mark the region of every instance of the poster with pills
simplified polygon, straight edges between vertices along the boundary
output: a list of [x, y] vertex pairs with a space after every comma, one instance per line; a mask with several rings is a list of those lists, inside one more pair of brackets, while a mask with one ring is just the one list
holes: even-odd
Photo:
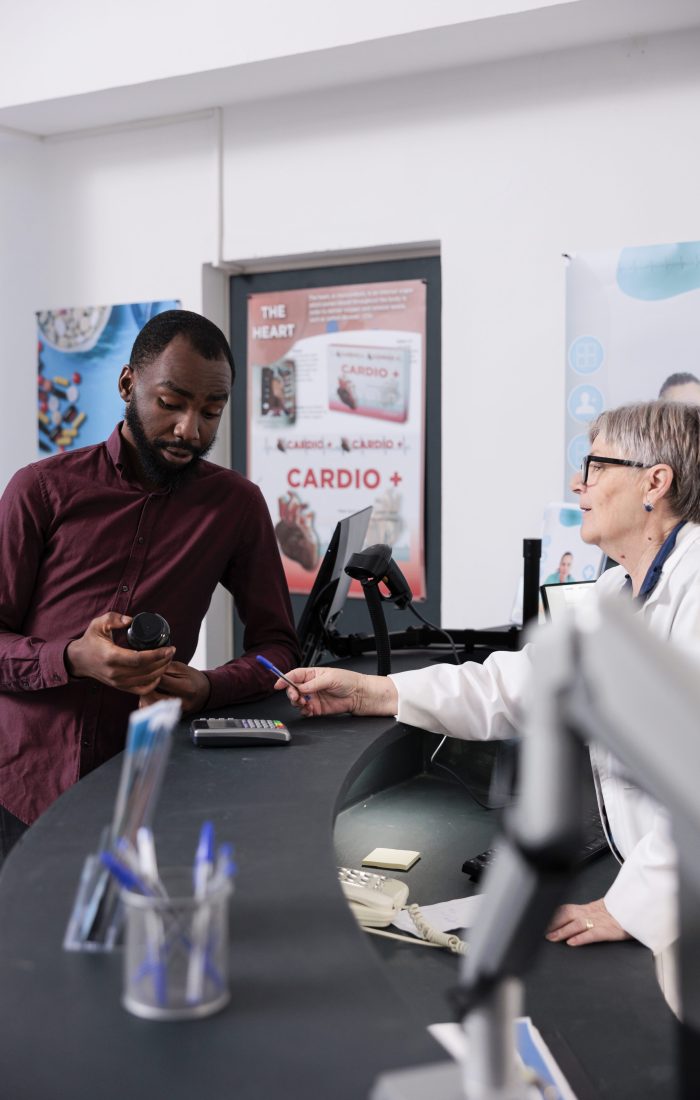
[[422, 279], [254, 293], [248, 297], [247, 348], [248, 476], [260, 486], [272, 515], [290, 592], [307, 595], [338, 520], [370, 505], [374, 508], [366, 544], [388, 543], [417, 600], [425, 597], [424, 538], [425, 357], [426, 287]]
[[571, 500], [568, 482], [589, 450], [588, 428], [592, 420], [604, 409], [632, 402], [662, 398], [700, 403], [700, 242], [679, 242], [577, 254], [567, 259], [566, 457], [566, 492]]
[[177, 300], [160, 301], [103, 306], [71, 307], [37, 312], [38, 390], [38, 448], [40, 457], [100, 442], [108, 437], [117, 423], [123, 418], [123, 403], [118, 392], [118, 380], [121, 369], [129, 360], [132, 345], [139, 331], [152, 316], [181, 305]]

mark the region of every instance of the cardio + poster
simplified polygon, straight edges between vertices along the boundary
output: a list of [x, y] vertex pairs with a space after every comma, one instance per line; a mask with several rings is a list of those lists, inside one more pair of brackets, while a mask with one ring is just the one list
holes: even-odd
[[338, 520], [370, 505], [374, 507], [366, 544], [388, 543], [417, 600], [425, 597], [424, 540], [423, 533], [426, 285], [421, 279], [392, 281], [250, 294], [248, 299], [247, 346], [248, 476], [260, 486], [272, 515], [290, 592], [307, 595]]

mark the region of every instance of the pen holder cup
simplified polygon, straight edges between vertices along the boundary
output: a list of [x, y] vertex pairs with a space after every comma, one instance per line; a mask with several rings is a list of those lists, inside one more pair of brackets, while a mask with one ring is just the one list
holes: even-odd
[[131, 1013], [144, 1018], [156, 1020], [192, 1019], [210, 1015], [225, 1006], [230, 997], [228, 967], [228, 906], [232, 890], [230, 880], [213, 881], [205, 898], [199, 899], [192, 896], [192, 869], [176, 869], [162, 874], [168, 896], [147, 896], [124, 890], [122, 894], [126, 924], [122, 1005]]

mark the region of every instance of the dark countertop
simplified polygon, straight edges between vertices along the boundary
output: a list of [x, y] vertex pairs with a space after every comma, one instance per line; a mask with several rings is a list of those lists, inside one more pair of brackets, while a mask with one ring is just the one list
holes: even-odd
[[[354, 923], [336, 883], [336, 862], [357, 865], [369, 848], [379, 844], [420, 849], [424, 856], [407, 875], [412, 900], [428, 903], [470, 893], [470, 884], [460, 870], [462, 861], [490, 844], [497, 816], [478, 807], [457, 783], [422, 771], [427, 737], [385, 719], [297, 720], [283, 696], [244, 708], [246, 714], [284, 718], [294, 735], [290, 747], [193, 749], [184, 728], [179, 729], [154, 825], [161, 866], [190, 862], [204, 816], [215, 821], [218, 838], [235, 843], [239, 868], [231, 910], [231, 1004], [216, 1016], [188, 1023], [153, 1023], [131, 1017], [121, 1006], [121, 954], [64, 953], [61, 944], [83, 862], [111, 815], [122, 760], [112, 760], [62, 796], [17, 845], [0, 875], [0, 1035], [0, 1093], [9, 1100], [153, 1098], [264, 1100], [283, 1094], [291, 1100], [360, 1100], [380, 1072], [444, 1059], [424, 1025], [450, 1019], [445, 994], [458, 975], [458, 959], [448, 953], [366, 936]], [[576, 949], [545, 943], [527, 982], [526, 1009], [551, 1043], [573, 1080], [589, 1078], [602, 1098], [671, 1097], [672, 1018], [656, 986], [650, 954], [635, 942]], [[586, 868], [568, 898], [585, 901], [602, 893], [615, 871], [607, 856]], [[576, 1079], [577, 1062], [587, 1066]]]

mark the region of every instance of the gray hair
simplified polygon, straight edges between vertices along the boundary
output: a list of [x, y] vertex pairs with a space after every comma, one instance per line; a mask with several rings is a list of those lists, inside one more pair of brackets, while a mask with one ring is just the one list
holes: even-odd
[[602, 412], [589, 427], [591, 446], [599, 435], [609, 444], [619, 449], [621, 457], [629, 458], [650, 466], [660, 463], [670, 465], [674, 476], [667, 498], [672, 512], [680, 519], [700, 523], [700, 406], [656, 400], [652, 402], [633, 404]]

